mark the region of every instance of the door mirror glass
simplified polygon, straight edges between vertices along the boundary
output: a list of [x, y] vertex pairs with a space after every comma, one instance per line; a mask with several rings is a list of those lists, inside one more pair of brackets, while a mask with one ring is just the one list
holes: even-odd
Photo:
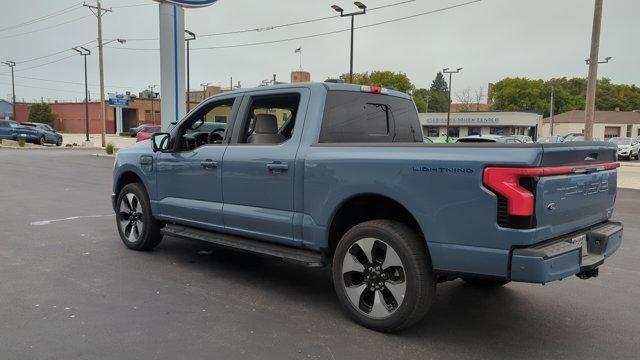
[[159, 152], [157, 151], [163, 152], [169, 149], [170, 138], [170, 134], [168, 133], [154, 133], [152, 136], [152, 141], [153, 151], [155, 152]]

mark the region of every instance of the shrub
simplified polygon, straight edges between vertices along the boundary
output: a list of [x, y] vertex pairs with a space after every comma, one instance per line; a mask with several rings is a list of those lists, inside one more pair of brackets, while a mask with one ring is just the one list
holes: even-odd
[[44, 123], [53, 126], [55, 121], [57, 120], [57, 115], [53, 114], [50, 106], [46, 103], [36, 103], [31, 105], [29, 113], [29, 121], [33, 122]]
[[108, 143], [106, 146], [105, 150], [107, 154], [111, 155], [113, 154], [115, 149], [113, 144], [112, 143]]
[[19, 147], [25, 147], [26, 143], [26, 139], [25, 139], [21, 137], [18, 139], [18, 143]]

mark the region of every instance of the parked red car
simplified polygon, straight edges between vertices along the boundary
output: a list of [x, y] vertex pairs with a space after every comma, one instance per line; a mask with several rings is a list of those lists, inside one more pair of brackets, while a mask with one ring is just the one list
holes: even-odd
[[137, 133], [136, 138], [136, 142], [138, 142], [150, 139], [152, 134], [161, 130], [161, 126], [154, 126], [152, 127], [146, 127], [142, 130]]

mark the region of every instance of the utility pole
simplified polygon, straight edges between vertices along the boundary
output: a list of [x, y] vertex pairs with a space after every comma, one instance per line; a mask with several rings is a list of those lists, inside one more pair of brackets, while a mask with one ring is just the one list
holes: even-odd
[[17, 117], [16, 108], [16, 104], [15, 85], [14, 68], [16, 64], [14, 61], [10, 61], [6, 60], [8, 61], [4, 61], [1, 63], [8, 66], [11, 68], [12, 84], [12, 95], [13, 115], [13, 120], [15, 121]]
[[154, 104], [156, 96], [155, 93], [155, 88], [159, 85], [149, 85], [149, 89], [151, 94], [151, 106], [152, 120], [152, 124], [155, 125], [156, 125], [155, 113]]
[[188, 30], [185, 30], [185, 32], [189, 37], [185, 38], [186, 45], [187, 49], [186, 54], [187, 78], [186, 80], [187, 86], [187, 114], [190, 110], [190, 42], [196, 39], [196, 34]]
[[84, 47], [74, 47], [73, 49], [81, 55], [84, 59], [84, 66], [85, 88], [85, 116], [86, 138], [86, 143], [90, 142], [89, 134], [90, 130], [89, 123], [89, 108], [88, 104], [89, 100], [88, 79], [87, 70], [87, 56], [91, 55], [91, 51]]
[[233, 77], [230, 77], [230, 91], [233, 91], [233, 86], [234, 88], [233, 83]]
[[550, 110], [550, 135], [553, 136], [554, 134], [554, 87], [552, 87], [551, 91]]
[[450, 119], [451, 111], [452, 99], [451, 95], [452, 89], [452, 74], [456, 73], [456, 74], [460, 72], [463, 68], [458, 68], [455, 70], [449, 70], [449, 68], [445, 68], [442, 73], [449, 74], [448, 95], [448, 112], [447, 116], [446, 133], [446, 143], [449, 143], [449, 137]]
[[96, 16], [98, 24], [98, 38], [99, 60], [100, 95], [101, 109], [100, 113], [101, 133], [102, 147], [106, 147], [106, 108], [105, 101], [104, 78], [103, 46], [102, 35], [102, 16], [108, 12], [112, 12], [112, 9], [103, 8], [100, 1], [98, 0], [96, 6], [90, 5], [84, 2], [83, 6], [89, 8], [94, 15]]
[[585, 114], [585, 131], [584, 136], [586, 141], [591, 141], [593, 138], [593, 127], [595, 120], [595, 108], [597, 81], [598, 62], [599, 52], [599, 47], [601, 27], [603, 0], [595, 0], [594, 17], [593, 21], [589, 67], [588, 83]]

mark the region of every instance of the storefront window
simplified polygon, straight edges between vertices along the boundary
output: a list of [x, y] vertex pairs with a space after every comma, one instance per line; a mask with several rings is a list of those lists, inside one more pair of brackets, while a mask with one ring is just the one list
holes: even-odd
[[439, 128], [437, 127], [427, 127], [425, 131], [426, 136], [429, 137], [439, 137]]
[[495, 135], [514, 135], [514, 128], [508, 127], [490, 127], [490, 134]]
[[481, 134], [481, 128], [479, 127], [469, 127], [468, 130], [468, 136], [475, 136], [473, 135], [480, 136]]
[[449, 137], [458, 138], [460, 133], [460, 128], [458, 127], [450, 127], [448, 133], [448, 135]]

